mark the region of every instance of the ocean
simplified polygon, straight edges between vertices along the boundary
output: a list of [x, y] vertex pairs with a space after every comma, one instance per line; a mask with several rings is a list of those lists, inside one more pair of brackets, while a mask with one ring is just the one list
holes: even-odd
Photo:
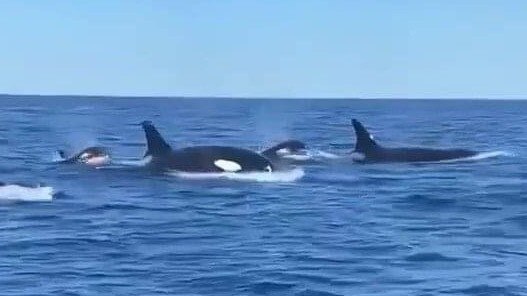
[[[7, 183], [41, 184], [54, 193], [39, 191], [0, 191], [0, 295], [325, 295], [527, 295], [527, 101], [471, 100], [332, 100], [198, 99], [53, 97], [12, 97], [0, 96], [0, 181]], [[174, 148], [196, 145], [226, 145], [261, 150], [288, 138], [304, 141], [316, 162], [272, 174], [193, 176], [155, 173], [140, 166], [146, 142], [139, 122], [150, 119]], [[383, 146], [460, 147], [487, 153], [477, 159], [440, 163], [355, 164], [349, 158], [355, 139], [350, 119], [359, 119]], [[94, 144], [110, 148], [116, 165], [100, 169], [54, 163], [56, 149], [78, 150]]]

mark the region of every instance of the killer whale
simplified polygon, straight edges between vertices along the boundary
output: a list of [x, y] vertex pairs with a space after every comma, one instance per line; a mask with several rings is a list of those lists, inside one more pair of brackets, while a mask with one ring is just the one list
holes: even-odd
[[148, 164], [156, 168], [198, 173], [213, 172], [272, 172], [274, 168], [273, 164], [265, 157], [255, 152], [245, 149], [227, 146], [195, 146], [178, 149], [173, 149], [163, 138], [151, 121], [143, 121], [141, 125], [144, 131], [147, 142], [147, 150], [144, 157], [152, 157]]
[[108, 164], [111, 158], [109, 152], [106, 148], [97, 146], [95, 146], [86, 148], [79, 152], [75, 154], [68, 156], [64, 150], [57, 150], [58, 155], [63, 159], [58, 162], [60, 163], [69, 164], [77, 163], [81, 164], [98, 166]]
[[302, 142], [298, 140], [287, 140], [260, 152], [261, 156], [262, 155], [272, 162], [275, 166], [275, 168], [282, 170], [290, 169], [292, 166], [306, 164], [310, 158], [306, 153], [307, 146]]
[[282, 158], [288, 155], [300, 153], [303, 153], [307, 147], [304, 143], [298, 140], [287, 140], [269, 148], [259, 153], [270, 160]]
[[465, 149], [446, 149], [416, 148], [407, 147], [399, 148], [392, 148], [384, 147], [378, 144], [363, 125], [357, 119], [352, 119], [352, 124], [354, 128], [356, 136], [356, 144], [352, 155], [353, 161], [366, 163], [371, 162], [432, 162], [436, 161], [457, 159], [475, 156], [479, 152]]

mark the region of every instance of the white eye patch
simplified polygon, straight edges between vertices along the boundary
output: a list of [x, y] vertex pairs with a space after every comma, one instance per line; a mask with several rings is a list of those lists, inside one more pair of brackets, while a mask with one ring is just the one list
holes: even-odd
[[226, 172], [236, 172], [242, 170], [242, 167], [237, 163], [236, 162], [222, 159], [217, 159], [219, 160], [214, 161], [214, 165], [219, 168]]
[[265, 167], [265, 171], [269, 172], [273, 172], [272, 171], [271, 165], [270, 167], [269, 165]]

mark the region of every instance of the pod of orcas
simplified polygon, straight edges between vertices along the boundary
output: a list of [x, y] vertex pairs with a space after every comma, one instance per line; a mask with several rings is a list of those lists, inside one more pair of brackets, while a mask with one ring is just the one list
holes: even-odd
[[[140, 125], [144, 130], [147, 146], [144, 158], [148, 158], [148, 166], [163, 170], [172, 170], [195, 173], [210, 173], [227, 172], [231, 173], [246, 172], [271, 172], [286, 167], [293, 163], [287, 156], [293, 154], [301, 154], [306, 152], [307, 147], [303, 142], [296, 140], [289, 140], [278, 144], [261, 152], [257, 152], [247, 149], [228, 146], [194, 146], [174, 149], [163, 137], [151, 121], [144, 121]], [[462, 149], [446, 149], [411, 147], [388, 148], [378, 144], [364, 126], [357, 120], [353, 118], [352, 123], [356, 137], [355, 147], [351, 154], [351, 158], [354, 162], [363, 163], [406, 162], [432, 162], [466, 158], [478, 155], [477, 151]], [[62, 159], [60, 163], [71, 164], [81, 164], [93, 166], [101, 166], [111, 163], [111, 158], [108, 149], [101, 147], [90, 147], [69, 156], [63, 151], [58, 152]]]

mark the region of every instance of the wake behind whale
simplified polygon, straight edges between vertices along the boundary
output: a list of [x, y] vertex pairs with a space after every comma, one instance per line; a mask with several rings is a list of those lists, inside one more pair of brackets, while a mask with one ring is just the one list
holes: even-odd
[[271, 173], [265, 172], [255, 172], [233, 173], [229, 172], [213, 173], [195, 173], [175, 171], [166, 172], [168, 175], [178, 177], [184, 179], [200, 180], [215, 179], [224, 179], [240, 181], [268, 182], [285, 183], [294, 182], [302, 178], [305, 174], [303, 169], [299, 168], [294, 168], [290, 170], [276, 171]]

